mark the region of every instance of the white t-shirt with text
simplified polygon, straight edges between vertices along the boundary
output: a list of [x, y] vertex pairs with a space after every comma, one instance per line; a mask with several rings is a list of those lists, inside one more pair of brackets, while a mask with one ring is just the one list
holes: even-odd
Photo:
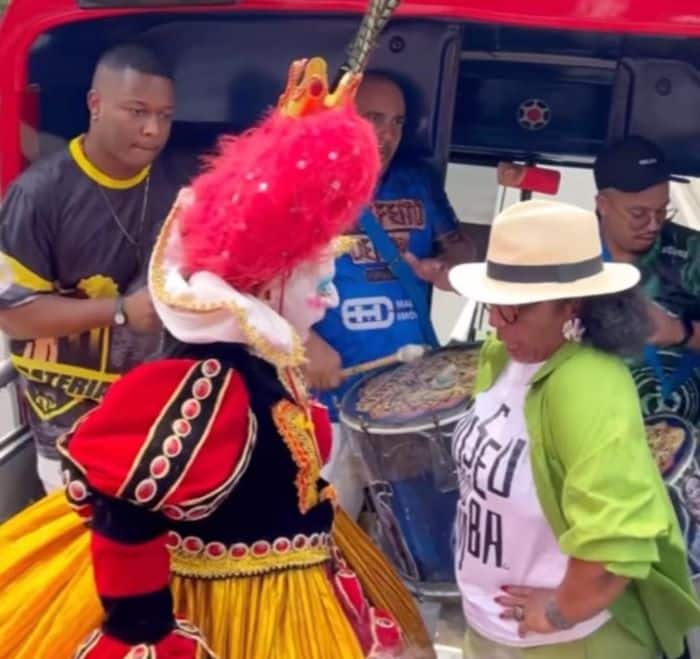
[[524, 364], [511, 361], [491, 389], [477, 396], [474, 406], [454, 430], [453, 453], [456, 462], [460, 491], [456, 522], [455, 568], [465, 616], [469, 625], [485, 637], [505, 645], [525, 647], [566, 642], [585, 637], [603, 625], [611, 617], [607, 610], [567, 630], [548, 634], [529, 633], [522, 639], [517, 634], [518, 622], [499, 618], [504, 608], [493, 600], [505, 585], [555, 588], [563, 581], [569, 559], [561, 550], [540, 506], [530, 465], [530, 442], [524, 414], [524, 405], [531, 378], [543, 364]]

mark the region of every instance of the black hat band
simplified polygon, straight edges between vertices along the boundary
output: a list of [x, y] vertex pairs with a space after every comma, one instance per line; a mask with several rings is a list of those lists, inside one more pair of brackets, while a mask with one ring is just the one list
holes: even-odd
[[487, 276], [492, 279], [505, 282], [533, 284], [540, 283], [569, 283], [598, 274], [603, 271], [603, 262], [602, 255], [574, 263], [539, 265], [513, 265], [487, 261]]

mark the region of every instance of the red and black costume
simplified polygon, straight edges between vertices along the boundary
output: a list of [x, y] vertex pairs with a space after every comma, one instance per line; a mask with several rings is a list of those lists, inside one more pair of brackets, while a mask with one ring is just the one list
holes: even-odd
[[[93, 659], [192, 658], [208, 654], [226, 659], [264, 659], [283, 656], [293, 659], [353, 659], [397, 655], [407, 644], [429, 645], [415, 606], [391, 568], [356, 527], [335, 509], [333, 488], [320, 477], [321, 466], [330, 452], [331, 431], [326, 409], [308, 398], [299, 366], [304, 362], [302, 342], [289, 323], [257, 296], [263, 285], [278, 278], [282, 286], [299, 265], [311, 261], [353, 222], [372, 194], [380, 167], [373, 129], [355, 113], [351, 100], [360, 78], [348, 73], [333, 95], [328, 94], [323, 61], [295, 63], [278, 109], [259, 126], [238, 139], [224, 141], [209, 169], [181, 194], [159, 237], [151, 262], [149, 281], [156, 309], [176, 341], [167, 357], [138, 367], [110, 387], [101, 405], [83, 418], [60, 442], [68, 502], [89, 522], [94, 582], [105, 614], [100, 627], [84, 641], [76, 656]], [[352, 570], [341, 550], [345, 533], [354, 562]]]
[[[326, 410], [304, 398], [302, 381], [291, 368], [279, 374], [275, 367], [238, 344], [180, 346], [178, 357], [143, 365], [112, 386], [104, 404], [80, 423], [79, 432], [68, 435], [62, 445], [66, 458], [67, 496], [77, 510], [91, 517], [93, 557], [97, 587], [107, 615], [103, 629], [112, 644], [163, 644], [162, 649], [196, 641], [190, 626], [175, 623], [169, 587], [170, 569], [187, 577], [214, 578], [242, 576], [330, 562], [333, 516], [332, 489], [317, 474], [330, 449], [330, 427]], [[398, 640], [396, 629], [386, 623], [384, 642]]]

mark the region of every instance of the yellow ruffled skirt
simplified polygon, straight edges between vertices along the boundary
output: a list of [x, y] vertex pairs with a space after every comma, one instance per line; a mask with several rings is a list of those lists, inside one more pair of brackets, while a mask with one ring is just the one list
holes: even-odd
[[[61, 492], [47, 497], [0, 527], [0, 659], [69, 659], [88, 634], [102, 623], [102, 609], [94, 585], [89, 549], [89, 534], [82, 520], [70, 509]], [[362, 659], [363, 653], [352, 628], [337, 599], [324, 565], [297, 569], [290, 569], [258, 576], [205, 580], [174, 576], [171, 583], [176, 612], [194, 623], [202, 632], [212, 650], [222, 659]], [[337, 517], [333, 536], [349, 565], [355, 570], [370, 602], [393, 613], [409, 644], [411, 658], [435, 656], [414, 602], [382, 555], [342, 511]]]

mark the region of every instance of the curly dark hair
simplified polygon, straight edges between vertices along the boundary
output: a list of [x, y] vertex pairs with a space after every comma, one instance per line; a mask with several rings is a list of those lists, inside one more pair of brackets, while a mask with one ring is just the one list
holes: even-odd
[[627, 291], [609, 295], [591, 297], [581, 300], [580, 318], [586, 329], [583, 341], [605, 352], [625, 357], [633, 357], [642, 353], [644, 346], [652, 332], [653, 327], [647, 311], [647, 300], [638, 286]]

